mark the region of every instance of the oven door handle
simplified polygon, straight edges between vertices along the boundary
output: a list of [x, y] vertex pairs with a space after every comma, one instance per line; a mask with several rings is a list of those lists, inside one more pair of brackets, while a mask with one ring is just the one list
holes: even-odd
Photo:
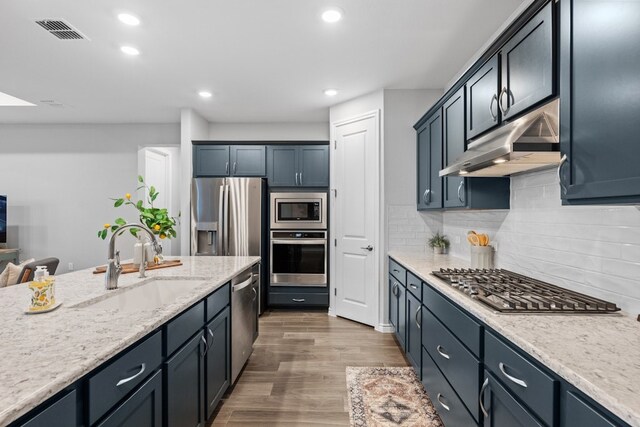
[[272, 239], [271, 242], [273, 244], [290, 244], [307, 245], [322, 244], [326, 244], [327, 240], [325, 239], [294, 239], [290, 240], [278, 239]]

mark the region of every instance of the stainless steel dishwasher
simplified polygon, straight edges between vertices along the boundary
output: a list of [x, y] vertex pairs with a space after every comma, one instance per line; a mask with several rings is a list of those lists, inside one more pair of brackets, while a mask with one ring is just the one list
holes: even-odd
[[232, 341], [232, 362], [231, 366], [232, 374], [232, 383], [235, 383], [238, 376], [252, 352], [253, 348], [253, 344], [258, 334], [258, 309], [260, 274], [260, 267], [258, 263], [232, 278], [232, 292], [231, 305], [232, 311], [231, 315]]

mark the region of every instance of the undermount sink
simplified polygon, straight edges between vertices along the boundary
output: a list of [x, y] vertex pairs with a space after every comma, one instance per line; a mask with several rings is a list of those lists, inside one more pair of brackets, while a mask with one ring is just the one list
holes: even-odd
[[203, 284], [203, 280], [175, 279], [153, 279], [130, 287], [120, 288], [115, 291], [111, 291], [105, 295], [80, 303], [71, 307], [85, 309], [89, 308], [93, 310], [113, 310], [137, 312], [144, 310], [152, 310], [173, 302], [181, 296], [188, 293]]

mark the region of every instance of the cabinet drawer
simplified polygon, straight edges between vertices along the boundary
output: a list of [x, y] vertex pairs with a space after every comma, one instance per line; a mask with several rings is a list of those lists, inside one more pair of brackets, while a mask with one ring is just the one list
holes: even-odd
[[204, 311], [205, 309], [203, 300], [171, 321], [166, 326], [166, 347], [165, 356], [169, 356], [200, 329], [204, 326]]
[[389, 258], [389, 273], [395, 277], [403, 286], [406, 286], [406, 269], [399, 264], [391, 258]]
[[422, 284], [422, 280], [417, 277], [409, 271], [407, 273], [407, 290], [410, 292], [420, 301], [422, 300], [421, 290]]
[[426, 350], [422, 349], [423, 354], [422, 359], [422, 383], [434, 406], [441, 418], [445, 426], [449, 426], [453, 427], [460, 426], [473, 426], [477, 425], [462, 402], [448, 383]]
[[448, 381], [455, 390], [474, 418], [479, 421], [479, 413], [478, 398], [480, 386], [481, 364], [436, 318], [428, 309], [422, 309], [422, 345], [428, 352]]
[[607, 419], [594, 408], [584, 401], [578, 396], [569, 390], [566, 395], [565, 411], [564, 411], [565, 426], [578, 426], [601, 427], [615, 427], [616, 425]]
[[38, 414], [21, 425], [23, 427], [68, 427], [78, 425], [77, 420], [77, 403], [76, 391], [72, 390], [56, 401]]
[[328, 306], [329, 302], [329, 297], [328, 293], [295, 293], [269, 293], [269, 301], [270, 305], [287, 306]]
[[528, 360], [509, 347], [489, 332], [485, 332], [485, 365], [512, 393], [520, 398], [543, 421], [549, 425], [553, 425], [556, 397], [556, 387], [555, 380]]
[[158, 371], [129, 398], [98, 425], [96, 427], [138, 427], [147, 426], [151, 427], [162, 426], [162, 371]]
[[160, 331], [120, 356], [105, 368], [90, 378], [88, 382], [88, 401], [89, 423], [93, 424], [136, 387], [155, 370], [159, 367], [162, 361], [162, 336]]
[[231, 284], [227, 283], [206, 298], [206, 322], [210, 321], [213, 317], [221, 311], [228, 305], [230, 304], [230, 285]]
[[465, 345], [476, 357], [480, 357], [480, 351], [482, 336], [482, 326], [477, 322], [438, 293], [427, 284], [423, 284], [423, 304]]

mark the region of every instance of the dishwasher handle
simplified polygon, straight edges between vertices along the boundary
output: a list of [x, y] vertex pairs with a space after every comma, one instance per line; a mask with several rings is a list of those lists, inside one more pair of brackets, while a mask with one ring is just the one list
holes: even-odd
[[254, 283], [255, 283], [256, 275], [252, 274], [251, 275], [247, 280], [246, 280], [240, 283], [233, 285], [233, 289], [232, 290], [233, 292], [237, 292], [246, 288]]

